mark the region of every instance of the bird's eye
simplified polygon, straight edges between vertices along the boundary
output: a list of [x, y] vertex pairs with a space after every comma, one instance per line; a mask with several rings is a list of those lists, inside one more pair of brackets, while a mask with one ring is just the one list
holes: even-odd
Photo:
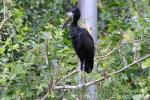
[[74, 11], [75, 10], [71, 10], [72, 14]]
[[75, 12], [76, 8], [74, 8], [70, 11], [72, 12]]

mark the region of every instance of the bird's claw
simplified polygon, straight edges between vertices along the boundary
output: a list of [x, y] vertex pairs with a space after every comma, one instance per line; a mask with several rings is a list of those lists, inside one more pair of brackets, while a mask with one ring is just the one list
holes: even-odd
[[79, 82], [78, 87], [80, 90], [83, 86], [84, 88], [84, 83], [80, 83]]

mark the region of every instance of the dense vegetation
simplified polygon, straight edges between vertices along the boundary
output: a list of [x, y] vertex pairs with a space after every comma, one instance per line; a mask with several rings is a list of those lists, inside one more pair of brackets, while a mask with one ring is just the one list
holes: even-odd
[[[46, 94], [48, 94], [48, 98], [55, 99], [59, 99], [66, 98], [70, 100], [74, 100], [79, 97], [77, 96], [82, 94], [85, 89], [73, 90], [62, 89], [54, 91], [53, 86], [62, 85], [78, 85], [78, 75], [75, 74], [62, 81], [63, 77], [67, 75], [76, 69], [79, 61], [72, 47], [70, 38], [67, 30], [61, 30], [61, 27], [66, 17], [65, 13], [78, 1], [74, 0], [9, 0], [4, 0], [0, 2], [0, 97], [7, 100], [16, 99], [38, 99], [42, 97]], [[97, 71], [89, 75], [85, 74], [88, 80], [95, 80], [107, 75], [108, 73], [112, 73], [145, 56], [150, 54], [150, 0], [98, 0], [98, 23], [97, 27], [98, 43], [96, 46], [97, 50], [95, 60], [95, 65]], [[134, 65], [130, 68], [125, 70], [102, 81], [97, 83], [97, 98], [100, 100], [113, 99], [122, 100], [120, 99], [127, 100], [132, 99], [136, 100], [140, 98], [144, 98], [148, 95], [150, 95], [150, 58], [148, 58]], [[50, 93], [46, 93], [48, 89]], [[88, 97], [87, 93], [84, 97]]]

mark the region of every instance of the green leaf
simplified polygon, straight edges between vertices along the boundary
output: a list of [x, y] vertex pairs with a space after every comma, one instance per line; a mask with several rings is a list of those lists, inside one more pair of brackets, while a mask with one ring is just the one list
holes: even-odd
[[1, 47], [0, 50], [0, 54], [3, 54], [5, 50], [6, 49]]
[[150, 58], [149, 58], [147, 59], [146, 60], [146, 61], [142, 63], [142, 67], [143, 69], [146, 68], [150, 67]]
[[19, 44], [16, 44], [12, 46], [12, 49], [15, 50], [19, 48]]
[[75, 5], [77, 2], [77, 0], [72, 0], [73, 5]]
[[121, 79], [126, 80], [128, 80], [128, 76], [126, 74], [122, 73], [121, 75]]

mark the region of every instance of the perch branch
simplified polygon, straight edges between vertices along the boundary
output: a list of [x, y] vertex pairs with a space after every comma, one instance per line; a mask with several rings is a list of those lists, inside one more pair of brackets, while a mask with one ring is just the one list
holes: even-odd
[[[81, 86], [71, 86], [67, 85], [63, 86], [56, 86], [52, 89], [58, 90], [56, 89], [78, 89], [92, 85], [97, 83], [98, 82], [99, 82], [105, 79], [105, 77], [104, 77], [97, 79], [97, 80], [86, 83]], [[133, 62], [130, 64], [117, 71], [113, 73], [108, 75], [108, 77], [110, 77], [114, 75], [118, 74], [132, 66], [144, 60], [145, 59], [150, 57], [150, 54], [149, 54], [144, 57], [138, 60]]]
[[[97, 83], [104, 80], [105, 78], [106, 77], [102, 77], [98, 79], [97, 80], [88, 82], [82, 85], [72, 86], [68, 85], [62, 86], [54, 86], [53, 88], [54, 90], [65, 89], [76, 89], [74, 90], [80, 89], [84, 87], [87, 87]], [[130, 64], [126, 66], [121, 69], [110, 74], [108, 74], [108, 77], [112, 77], [114, 75], [118, 74], [132, 66], [144, 60], [145, 60], [145, 59], [150, 57], [150, 54], [147, 55], [142, 58], [138, 60], [133, 62]], [[41, 100], [45, 100], [48, 96], [49, 92], [47, 92], [41, 99]], [[70, 72], [70, 75], [67, 75], [66, 78], [70, 76], [71, 75], [72, 75]], [[76, 72], [72, 72], [73, 73], [77, 72], [75, 71]], [[78, 70], [77, 71], [78, 73]]]

